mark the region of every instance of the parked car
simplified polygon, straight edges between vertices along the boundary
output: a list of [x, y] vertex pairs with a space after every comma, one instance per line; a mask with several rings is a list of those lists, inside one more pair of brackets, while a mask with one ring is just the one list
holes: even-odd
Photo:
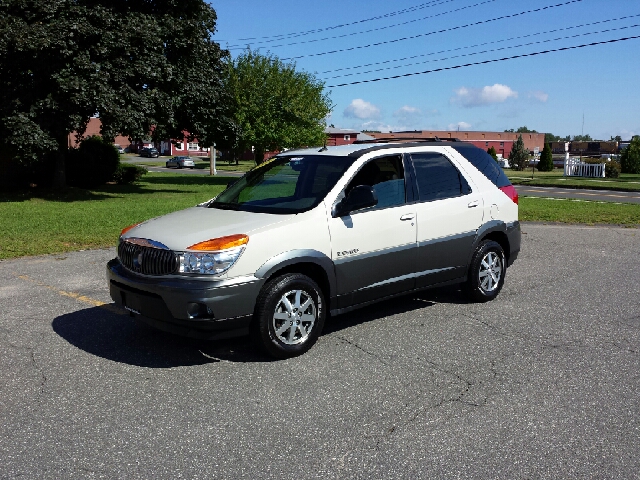
[[114, 146], [120, 155], [125, 153], [125, 149], [121, 146], [116, 144], [114, 144]]
[[140, 156], [145, 157], [152, 158], [156, 158], [160, 155], [157, 149], [151, 147], [146, 147], [141, 150], [140, 155]]
[[342, 314], [377, 301], [436, 286], [461, 284], [471, 300], [482, 302], [494, 299], [502, 289], [507, 268], [517, 259], [521, 243], [517, 192], [495, 161], [485, 151], [464, 142], [435, 140], [395, 143], [379, 139], [375, 142], [284, 152], [248, 172], [213, 199], [199, 205], [125, 228], [120, 234], [116, 257], [106, 265], [111, 298], [140, 319], [164, 331], [206, 338], [223, 338], [251, 333], [269, 354], [282, 359], [308, 350], [320, 336], [327, 314]]
[[195, 164], [192, 158], [187, 156], [176, 156], [171, 158], [166, 161], [166, 168], [174, 167], [178, 168], [182, 168], [187, 167], [193, 169]]

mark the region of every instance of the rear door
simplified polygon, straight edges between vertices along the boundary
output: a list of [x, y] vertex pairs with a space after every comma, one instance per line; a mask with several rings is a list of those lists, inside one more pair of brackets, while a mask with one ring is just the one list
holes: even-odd
[[453, 159], [446, 155], [443, 149], [410, 154], [411, 164], [416, 178], [418, 201], [416, 205], [417, 228], [416, 285], [419, 288], [458, 279], [465, 275], [470, 251], [477, 231], [483, 220], [483, 198], [469, 177], [465, 175]]

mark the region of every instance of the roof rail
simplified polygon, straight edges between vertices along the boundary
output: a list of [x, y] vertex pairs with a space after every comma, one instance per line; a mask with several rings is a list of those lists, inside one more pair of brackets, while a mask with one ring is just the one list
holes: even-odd
[[356, 140], [353, 144], [367, 144], [382, 143], [405, 142], [409, 142], [413, 143], [420, 142], [461, 142], [461, 140], [457, 138], [450, 138], [428, 137], [382, 137], [369, 140]]

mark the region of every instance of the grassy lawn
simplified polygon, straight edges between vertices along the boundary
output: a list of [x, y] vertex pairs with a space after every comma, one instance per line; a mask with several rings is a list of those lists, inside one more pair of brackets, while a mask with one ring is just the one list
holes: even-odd
[[[220, 172], [246, 172], [255, 166], [255, 162], [252, 160], [240, 160], [236, 166], [235, 162], [229, 163], [230, 162], [217, 160], [216, 163], [216, 170]], [[139, 158], [139, 161], [134, 162], [138, 165], [155, 167], [164, 166], [166, 161], [169, 157], [164, 158], [154, 159]], [[197, 157], [191, 157], [194, 161], [195, 165], [195, 169], [209, 170], [210, 166], [209, 159], [201, 159]]]
[[[109, 185], [93, 190], [71, 189], [63, 193], [30, 191], [18, 193], [0, 194], [0, 259], [103, 247], [114, 246], [122, 228], [147, 219], [198, 204], [218, 194], [226, 185], [230, 177], [193, 176], [174, 173], [148, 173], [137, 185]], [[607, 224], [640, 225], [640, 205], [520, 197], [520, 219], [524, 221], [539, 221], [592, 224], [603, 223]]]
[[31, 192], [0, 194], [0, 259], [103, 247], [115, 246], [121, 228], [153, 217], [195, 205], [211, 198], [223, 190], [230, 178], [157, 173], [149, 173], [136, 185], [108, 185], [96, 190], [69, 189], [66, 193], [42, 192]]
[[506, 175], [514, 185], [550, 186], [595, 189], [615, 190], [626, 191], [640, 191], [640, 175], [634, 174], [621, 174], [619, 178], [601, 178], [563, 177], [563, 169], [555, 169], [551, 172], [541, 172], [535, 171], [532, 179], [532, 173], [530, 169], [526, 171], [516, 171], [509, 169], [505, 169]]
[[586, 224], [590, 225], [597, 224], [614, 224], [632, 226], [640, 226], [640, 204], [597, 202], [567, 199], [556, 199], [521, 196], [519, 200], [519, 217], [521, 221], [553, 222]]

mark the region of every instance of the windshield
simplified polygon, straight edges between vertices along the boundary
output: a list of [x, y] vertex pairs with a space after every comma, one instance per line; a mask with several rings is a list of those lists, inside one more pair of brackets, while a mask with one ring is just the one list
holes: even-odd
[[287, 214], [304, 212], [317, 206], [334, 186], [355, 159], [348, 157], [338, 157], [315, 155], [291, 156], [276, 157], [254, 168], [236, 182], [231, 185], [208, 205], [211, 208], [229, 209], [264, 213]]

